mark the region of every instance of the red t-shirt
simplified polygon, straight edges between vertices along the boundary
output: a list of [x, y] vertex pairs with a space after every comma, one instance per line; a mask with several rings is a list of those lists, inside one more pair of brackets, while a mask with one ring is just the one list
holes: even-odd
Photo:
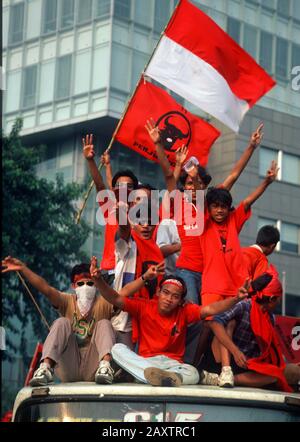
[[183, 306], [178, 307], [170, 316], [162, 316], [158, 310], [158, 303], [157, 299], [150, 300], [152, 301], [131, 299], [125, 298], [123, 310], [129, 313], [132, 317], [136, 319], [139, 327], [139, 348], [138, 352], [141, 357], [150, 357], [163, 355], [178, 361], [182, 362], [185, 350], [185, 345], [186, 333], [188, 324], [196, 322], [201, 319], [201, 307], [195, 304], [188, 303]]
[[115, 237], [118, 230], [118, 224], [115, 217], [115, 213], [112, 209], [110, 212], [108, 210], [104, 210], [103, 206], [104, 202], [102, 203], [99, 202], [99, 205], [102, 211], [103, 215], [106, 220], [106, 223], [104, 229], [104, 244], [102, 258], [100, 265], [101, 270], [114, 270], [116, 265], [115, 252]]
[[253, 280], [264, 273], [268, 270], [269, 264], [268, 260], [266, 256], [262, 251], [255, 247], [248, 247], [242, 248], [242, 252], [247, 266], [249, 277]]
[[242, 286], [248, 276], [247, 267], [244, 261], [242, 252], [238, 236], [244, 224], [251, 217], [251, 210], [246, 211], [242, 202], [235, 210], [231, 211], [225, 223], [221, 224], [216, 223], [210, 218], [206, 221], [204, 233], [200, 236], [200, 246], [202, 251], [204, 266], [202, 278], [202, 289], [201, 294], [216, 294], [232, 296], [236, 294], [239, 287]]
[[[202, 273], [203, 269], [203, 257], [199, 245], [199, 236], [202, 232], [196, 221], [195, 217], [198, 210], [194, 204], [188, 201], [184, 201], [184, 197], [182, 193], [178, 191], [178, 198], [181, 197], [182, 213], [182, 222], [178, 222], [176, 219], [176, 213], [173, 215], [176, 222], [179, 236], [181, 241], [181, 251], [176, 263], [176, 267]], [[191, 214], [192, 214], [191, 223], [189, 223], [185, 216], [189, 209]]]

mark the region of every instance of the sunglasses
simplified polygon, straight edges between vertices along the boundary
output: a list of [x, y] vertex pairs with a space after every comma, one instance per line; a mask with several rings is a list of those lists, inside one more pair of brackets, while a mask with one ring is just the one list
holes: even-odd
[[86, 284], [86, 285], [90, 286], [94, 286], [94, 282], [92, 281], [79, 281], [75, 284], [80, 287]]

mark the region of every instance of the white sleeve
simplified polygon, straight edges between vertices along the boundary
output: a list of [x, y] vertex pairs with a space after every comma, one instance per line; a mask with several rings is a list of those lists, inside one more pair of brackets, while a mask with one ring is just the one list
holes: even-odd
[[174, 221], [172, 220], [163, 220], [158, 228], [157, 235], [157, 244], [160, 248], [166, 245], [170, 245], [176, 243], [180, 243], [180, 239], [178, 234], [177, 227]]

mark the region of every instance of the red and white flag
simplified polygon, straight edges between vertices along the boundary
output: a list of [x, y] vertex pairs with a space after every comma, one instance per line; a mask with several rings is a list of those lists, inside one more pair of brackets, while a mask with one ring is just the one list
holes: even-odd
[[116, 140], [149, 159], [158, 162], [155, 147], [145, 127], [146, 121], [152, 117], [159, 128], [166, 154], [172, 166], [175, 166], [175, 151], [184, 144], [188, 146], [189, 150], [188, 158], [194, 156], [198, 159], [200, 164], [204, 167], [207, 163], [210, 149], [213, 144], [220, 135], [218, 130], [200, 118], [190, 113], [183, 107], [176, 102], [167, 92], [143, 79], [141, 79], [134, 96], [126, 113], [123, 121], [115, 137]]
[[210, 18], [187, 0], [181, 0], [157, 48], [145, 74], [167, 87], [221, 121], [236, 132], [246, 112], [265, 94], [277, 83], [256, 63], [256, 61], [244, 50]]

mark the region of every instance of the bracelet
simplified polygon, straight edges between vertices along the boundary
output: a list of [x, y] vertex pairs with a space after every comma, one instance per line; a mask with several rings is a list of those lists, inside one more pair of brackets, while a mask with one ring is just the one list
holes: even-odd
[[148, 282], [147, 281], [144, 276], [143, 274], [141, 277], [141, 278], [144, 282]]

